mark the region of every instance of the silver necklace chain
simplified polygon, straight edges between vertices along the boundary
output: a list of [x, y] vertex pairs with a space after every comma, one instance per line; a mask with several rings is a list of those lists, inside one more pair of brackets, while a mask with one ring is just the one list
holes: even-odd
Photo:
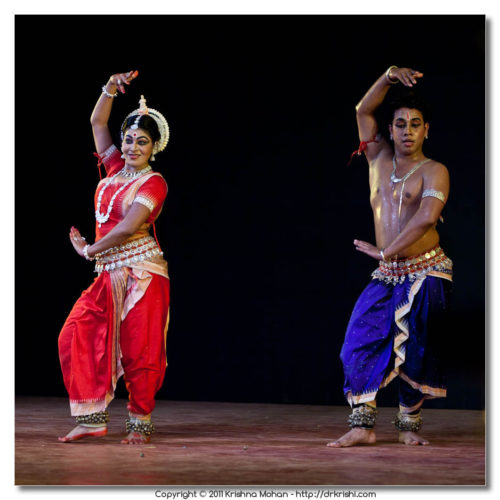
[[[148, 165], [147, 167], [139, 171], [130, 172], [124, 167], [116, 174], [109, 178], [109, 179], [100, 191], [98, 196], [96, 210], [95, 214], [99, 227], [109, 219], [115, 199], [121, 191], [123, 191], [132, 181], [152, 170], [151, 166]], [[120, 187], [113, 195], [108, 206], [106, 214], [100, 212], [103, 193], [116, 177], [121, 176], [119, 175], [130, 179]]]
[[396, 177], [396, 162], [395, 155], [394, 155], [392, 160], [393, 164], [393, 167], [390, 178], [393, 184], [401, 182], [405, 182], [414, 172], [424, 164], [429, 161], [431, 160], [428, 158], [422, 161], [417, 164], [406, 174], [401, 178]]
[[[419, 168], [424, 164], [431, 160], [428, 158], [422, 161], [417, 164], [406, 174], [401, 178], [397, 178], [395, 174], [396, 170], [396, 165], [395, 154], [393, 157], [393, 169], [390, 178], [392, 183], [395, 184], [402, 182], [400, 194], [399, 198], [398, 215], [398, 228], [401, 233], [401, 217], [402, 205], [403, 193], [406, 180]], [[394, 190], [396, 187], [394, 185]]]

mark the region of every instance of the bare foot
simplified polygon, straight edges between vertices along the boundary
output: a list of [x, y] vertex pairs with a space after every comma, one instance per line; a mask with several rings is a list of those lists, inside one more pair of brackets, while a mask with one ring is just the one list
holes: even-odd
[[338, 447], [336, 448], [354, 446], [360, 444], [372, 444], [376, 442], [376, 435], [374, 429], [364, 429], [357, 427], [355, 427], [345, 434], [340, 438], [327, 444], [328, 447]]
[[148, 444], [151, 439], [151, 437], [145, 436], [145, 435], [138, 432], [132, 432], [128, 434], [127, 438], [123, 439], [120, 444]]
[[58, 440], [62, 442], [70, 442], [78, 440], [87, 437], [98, 437], [103, 436], [107, 434], [107, 426], [95, 427], [89, 427], [78, 425], [64, 437], [58, 437]]
[[420, 445], [429, 445], [429, 441], [423, 438], [416, 433], [409, 431], [403, 431], [399, 433], [399, 442], [409, 445], [417, 446]]

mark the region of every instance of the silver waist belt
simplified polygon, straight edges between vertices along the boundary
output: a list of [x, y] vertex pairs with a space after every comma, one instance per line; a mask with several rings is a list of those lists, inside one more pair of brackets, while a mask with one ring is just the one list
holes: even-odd
[[163, 253], [158, 246], [154, 238], [149, 235], [140, 239], [126, 243], [120, 246], [114, 247], [96, 255], [96, 259], [95, 272], [112, 271], [122, 267], [133, 266], [134, 264], [150, 260], [158, 256], [163, 256]]

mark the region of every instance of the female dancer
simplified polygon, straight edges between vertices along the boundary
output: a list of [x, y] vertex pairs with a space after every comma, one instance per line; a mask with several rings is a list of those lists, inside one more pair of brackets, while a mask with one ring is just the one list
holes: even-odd
[[169, 280], [166, 263], [157, 242], [148, 232], [161, 211], [167, 192], [167, 185], [161, 174], [152, 171], [149, 162], [155, 160], [154, 155], [165, 148], [169, 137], [169, 126], [162, 114], [146, 107], [145, 99], [141, 96], [139, 109], [129, 114], [123, 123], [121, 152], [113, 145], [108, 123], [114, 98], [139, 75], [137, 71], [112, 75], [104, 87], [90, 118], [99, 162], [105, 165], [106, 176], [98, 185], [95, 196], [96, 236], [94, 244], [88, 244], [78, 230], [72, 226], [69, 237], [77, 253], [88, 260], [95, 260], [98, 276], [77, 301], [65, 323], [59, 337], [59, 353], [64, 382], [69, 394], [71, 414], [76, 417], [77, 426], [59, 441], [68, 442], [90, 436], [104, 436], [107, 432], [108, 413], [107, 407], [113, 398], [117, 381], [122, 374], [129, 394], [129, 418], [126, 423], [127, 436], [121, 443], [138, 444], [149, 442], [154, 429], [150, 417], [155, 405], [154, 397], [163, 382], [166, 365], [166, 334], [169, 316]]

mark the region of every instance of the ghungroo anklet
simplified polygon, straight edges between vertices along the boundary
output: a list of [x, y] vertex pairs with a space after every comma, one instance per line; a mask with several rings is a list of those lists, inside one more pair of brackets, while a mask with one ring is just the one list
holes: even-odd
[[372, 429], [375, 425], [377, 413], [376, 409], [370, 406], [364, 404], [354, 408], [351, 414], [348, 418], [348, 423], [351, 428], [359, 427], [365, 429]]
[[97, 425], [106, 425], [109, 420], [109, 414], [107, 410], [103, 411], [94, 413], [87, 415], [76, 416], [76, 423], [80, 425], [90, 425], [88, 424]]
[[394, 423], [396, 427], [400, 432], [409, 431], [414, 432], [418, 432], [421, 430], [423, 422], [421, 415], [421, 411], [416, 414], [404, 414], [400, 412], [396, 416]]
[[143, 421], [138, 419], [132, 418], [126, 419], [126, 431], [128, 435], [132, 432], [137, 432], [149, 437], [155, 432], [154, 424], [150, 421]]

